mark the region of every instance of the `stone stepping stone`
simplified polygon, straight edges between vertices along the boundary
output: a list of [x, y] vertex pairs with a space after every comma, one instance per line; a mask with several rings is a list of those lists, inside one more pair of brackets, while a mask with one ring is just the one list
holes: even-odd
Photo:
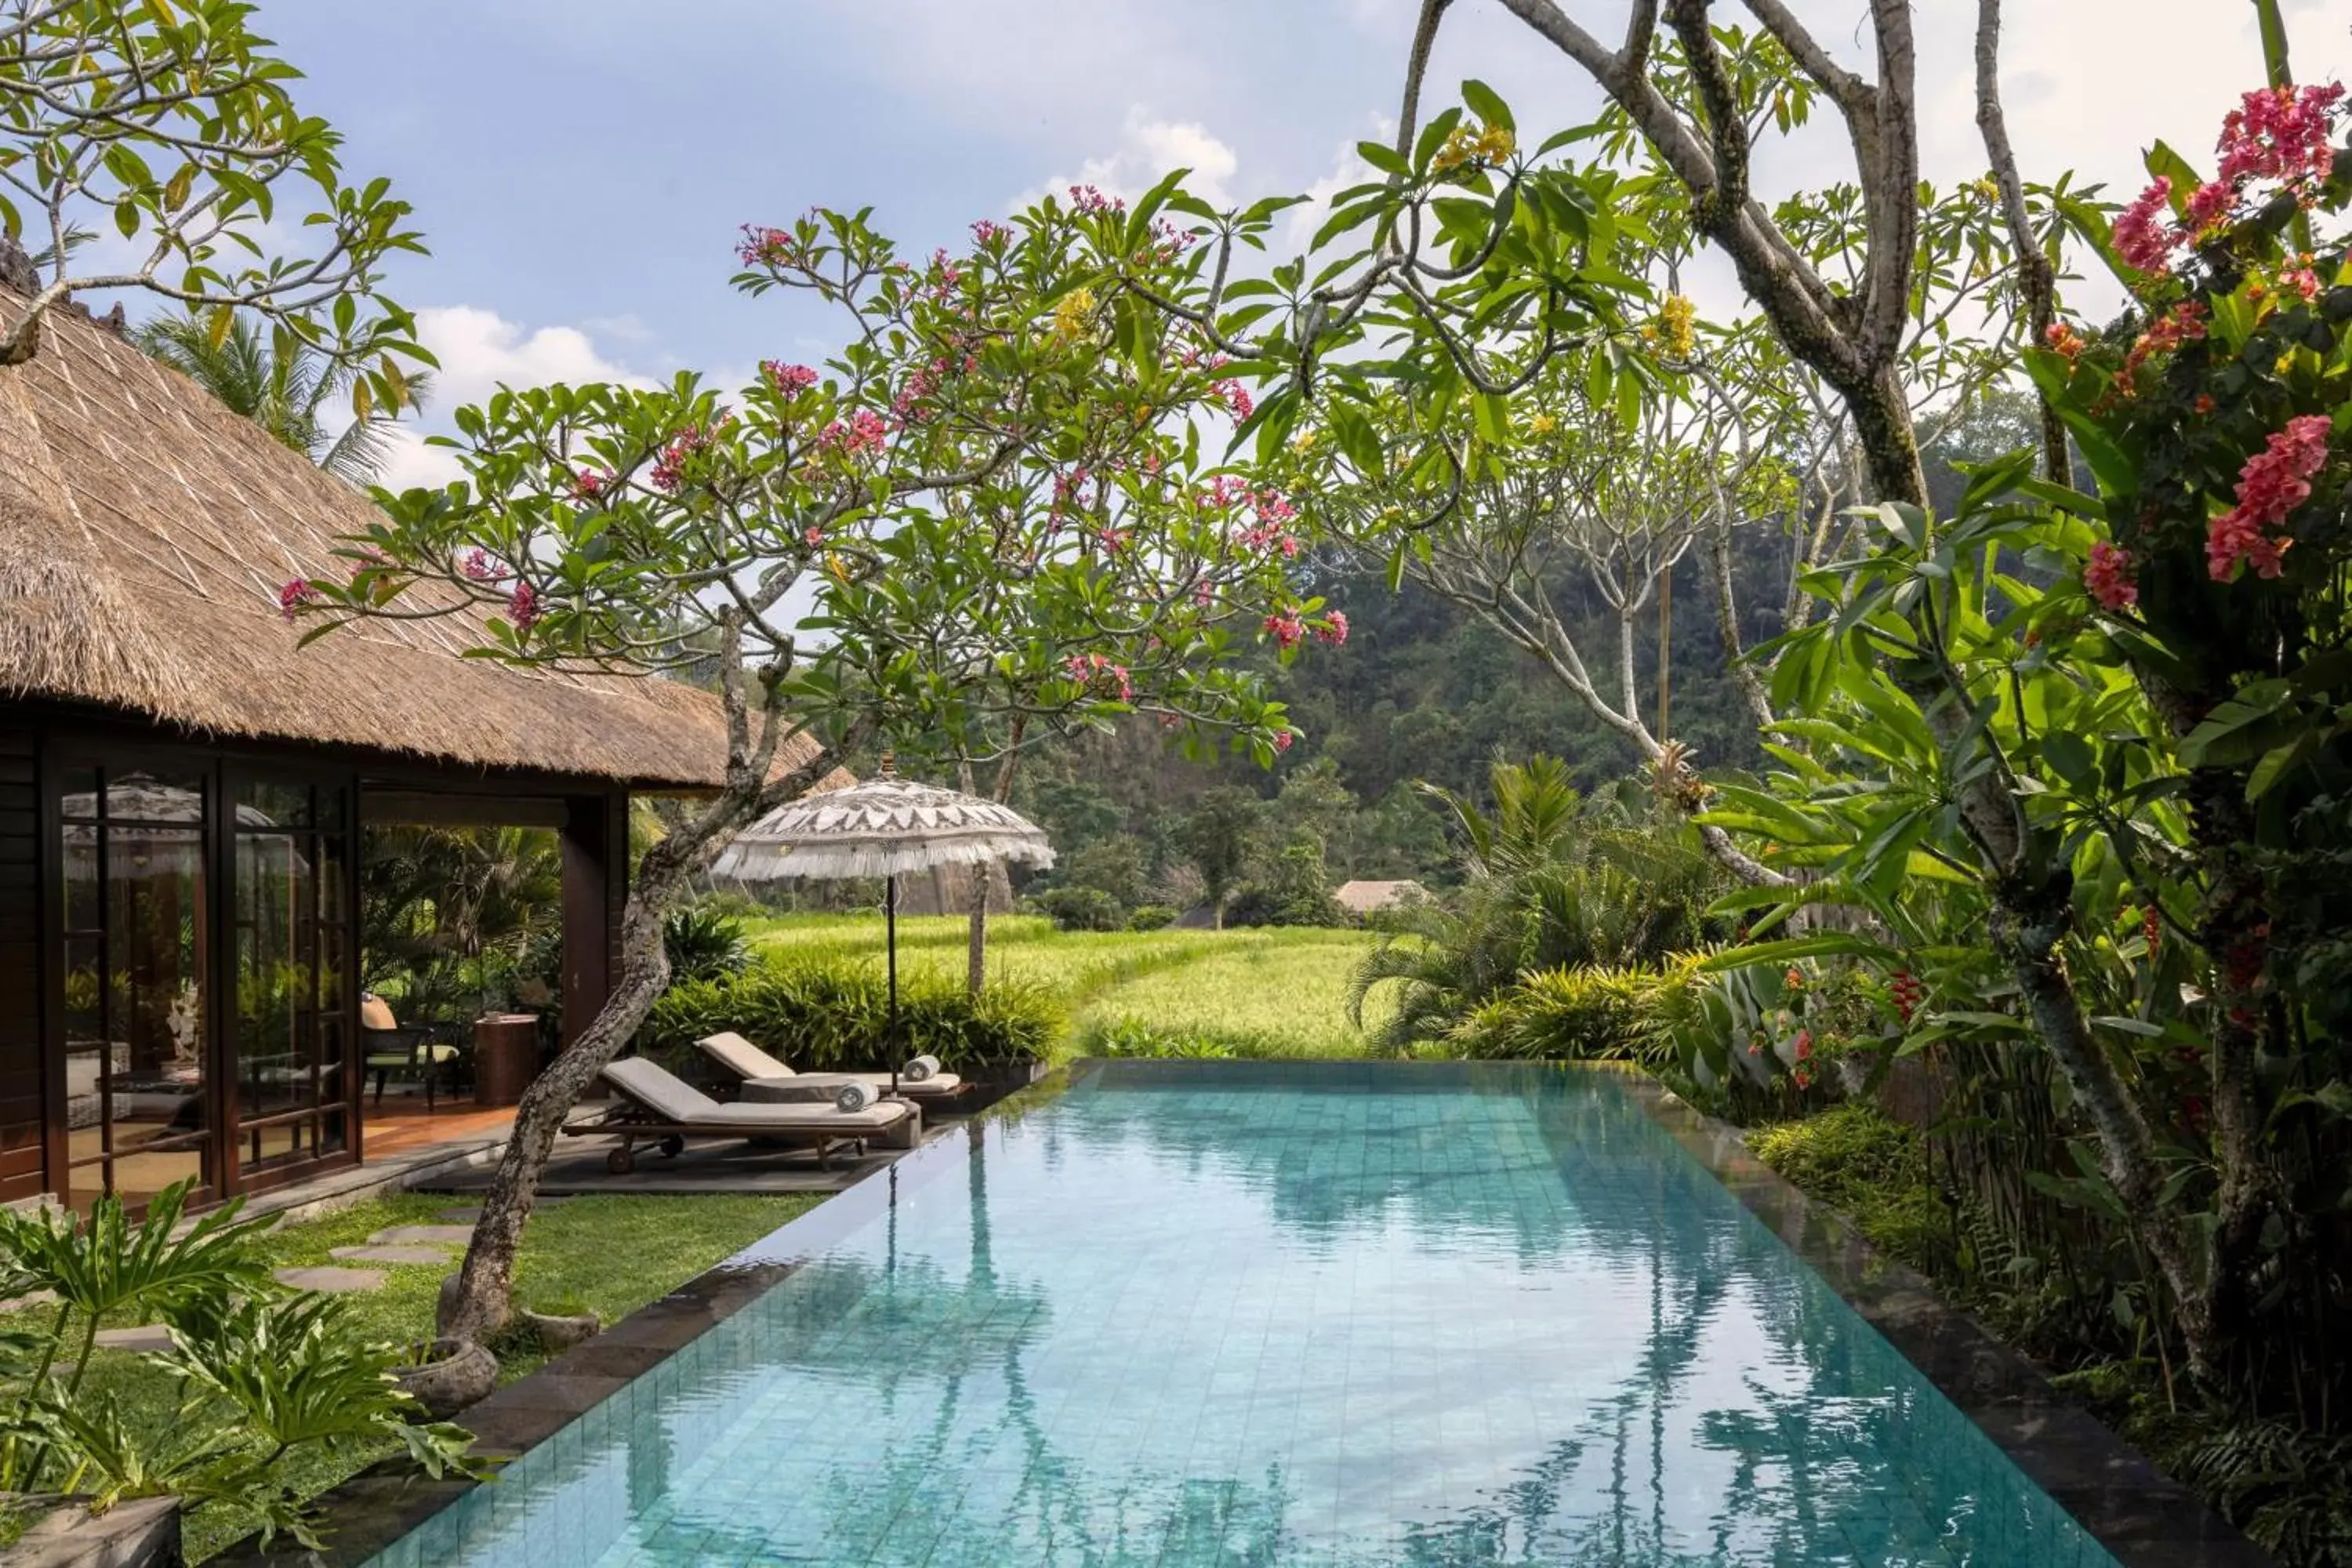
[[368, 1237], [370, 1245], [409, 1246], [424, 1245], [466, 1247], [472, 1239], [473, 1228], [470, 1225], [444, 1224], [396, 1226], [377, 1231]]
[[388, 1278], [387, 1271], [378, 1268], [357, 1268], [335, 1267], [284, 1268], [275, 1272], [275, 1278], [281, 1283], [294, 1289], [332, 1292], [366, 1291], [383, 1288]]
[[437, 1216], [443, 1222], [466, 1225], [469, 1231], [472, 1225], [479, 1216], [481, 1210], [479, 1205], [467, 1207], [455, 1207], [440, 1211]]
[[145, 1325], [125, 1329], [100, 1330], [96, 1336], [95, 1342], [99, 1347], [130, 1352], [168, 1351], [173, 1347], [169, 1331], [162, 1325]]
[[339, 1246], [331, 1249], [331, 1256], [339, 1260], [349, 1262], [445, 1267], [452, 1261], [451, 1254], [442, 1248], [434, 1247], [391, 1245]]

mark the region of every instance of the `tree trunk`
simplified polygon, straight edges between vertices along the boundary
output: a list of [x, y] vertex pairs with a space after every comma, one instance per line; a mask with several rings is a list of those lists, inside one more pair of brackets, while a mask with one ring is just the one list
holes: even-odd
[[526, 1089], [460, 1270], [442, 1291], [438, 1315], [441, 1335], [479, 1344], [501, 1329], [510, 1316], [513, 1271], [523, 1232], [548, 1158], [566, 1117], [602, 1069], [636, 1033], [667, 984], [670, 973], [662, 931], [663, 915], [685, 885], [700, 844], [679, 844], [676, 834], [647, 852], [626, 900], [622, 928], [621, 972], [618, 982], [593, 1020]]
[[[619, 979], [593, 1020], [525, 1090], [460, 1270], [442, 1289], [437, 1315], [441, 1335], [479, 1344], [504, 1326], [511, 1314], [513, 1274], [521, 1237], [548, 1159], [565, 1118], [602, 1069], [634, 1037], [668, 984], [670, 971], [663, 937], [663, 916], [727, 840], [764, 811], [802, 793], [832, 767], [832, 753], [820, 750], [773, 782], [765, 779], [779, 719], [772, 704], [764, 714], [771, 734], [754, 749], [749, 740], [739, 669], [731, 665], [723, 678], [731, 729], [728, 786], [698, 818], [649, 847], [642, 858], [624, 909]], [[866, 731], [854, 725], [845, 744], [856, 744]]]
[[987, 927], [995, 862], [972, 867], [970, 881], [968, 935], [968, 992], [976, 998], [985, 986]]

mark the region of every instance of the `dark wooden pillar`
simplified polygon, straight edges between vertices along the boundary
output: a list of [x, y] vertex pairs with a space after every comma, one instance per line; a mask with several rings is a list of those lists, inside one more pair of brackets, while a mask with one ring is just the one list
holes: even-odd
[[568, 1046], [597, 1014], [607, 998], [618, 962], [621, 913], [625, 901], [627, 876], [627, 795], [619, 789], [604, 795], [566, 797], [562, 830], [562, 1041]]

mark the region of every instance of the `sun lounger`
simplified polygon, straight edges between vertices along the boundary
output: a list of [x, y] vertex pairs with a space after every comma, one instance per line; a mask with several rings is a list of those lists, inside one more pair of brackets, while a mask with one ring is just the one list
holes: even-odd
[[[744, 1083], [809, 1079], [813, 1099], [827, 1098], [823, 1087], [851, 1080], [861, 1081], [882, 1092], [888, 1092], [893, 1076], [887, 1072], [824, 1073], [799, 1074], [739, 1033], [728, 1031], [698, 1039], [697, 1046], [722, 1068]], [[898, 1077], [896, 1089], [900, 1095], [923, 1102], [943, 1101], [961, 1093], [964, 1083], [955, 1073], [940, 1072], [921, 1080]]]
[[675, 1157], [688, 1138], [733, 1140], [756, 1139], [816, 1152], [821, 1166], [829, 1170], [832, 1152], [845, 1147], [861, 1155], [868, 1140], [891, 1147], [913, 1147], [919, 1136], [920, 1112], [907, 1102], [884, 1100], [857, 1112], [845, 1112], [831, 1104], [720, 1105], [648, 1059], [627, 1058], [606, 1064], [599, 1077], [618, 1097], [618, 1103], [598, 1114], [563, 1127], [565, 1134], [617, 1136], [621, 1142], [606, 1159], [612, 1173], [625, 1175], [635, 1167], [635, 1148], [640, 1142], [656, 1143], [663, 1155]]

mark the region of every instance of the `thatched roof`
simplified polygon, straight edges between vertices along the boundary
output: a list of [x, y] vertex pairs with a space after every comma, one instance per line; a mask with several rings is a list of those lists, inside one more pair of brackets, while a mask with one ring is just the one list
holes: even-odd
[[1359, 880], [1344, 882], [1333, 894], [1334, 900], [1344, 910], [1359, 916], [1430, 901], [1431, 896], [1425, 887], [1414, 880]]
[[367, 526], [373, 503], [100, 324], [68, 311], [52, 312], [31, 363], [0, 369], [0, 697], [42, 697], [96, 703], [212, 734], [356, 746], [482, 769], [529, 769], [659, 787], [713, 787], [720, 781], [725, 730], [715, 697], [668, 679], [530, 672], [458, 655], [469, 638], [452, 622], [374, 622], [346, 627], [303, 648], [275, 597], [287, 580], [348, 570], [332, 553], [336, 540]]

